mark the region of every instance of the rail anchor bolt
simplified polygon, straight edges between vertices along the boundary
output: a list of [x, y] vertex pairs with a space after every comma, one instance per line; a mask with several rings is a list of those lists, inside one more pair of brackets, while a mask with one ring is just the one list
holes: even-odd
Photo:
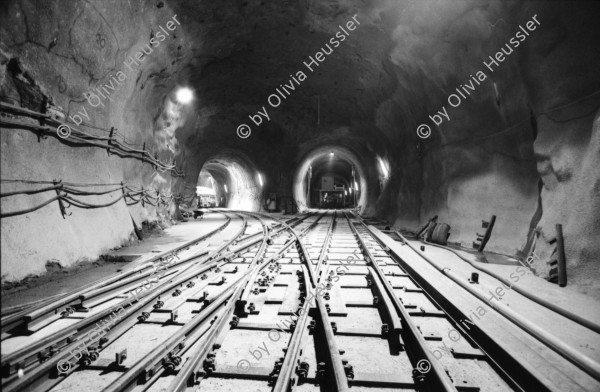
[[382, 336], [384, 338], [388, 336], [389, 332], [389, 328], [388, 324], [384, 323], [381, 328]]
[[470, 283], [478, 284], [479, 282], [479, 274], [475, 272], [473, 272], [469, 280]]
[[115, 361], [118, 366], [121, 366], [127, 358], [127, 351], [126, 349], [116, 354], [115, 353], [116, 359]]
[[413, 372], [413, 379], [414, 379], [416, 384], [424, 383], [426, 379], [426, 378], [425, 374], [421, 373], [418, 369], [414, 368], [412, 374]]
[[326, 372], [326, 366], [325, 362], [320, 362], [317, 364], [317, 368], [316, 377], [319, 378], [320, 378], [324, 376]]

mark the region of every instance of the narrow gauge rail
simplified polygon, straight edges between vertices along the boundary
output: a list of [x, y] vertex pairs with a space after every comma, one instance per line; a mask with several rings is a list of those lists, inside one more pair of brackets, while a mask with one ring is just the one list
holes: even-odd
[[[298, 236], [294, 247], [288, 248], [270, 273], [247, 288], [239, 298], [236, 312], [231, 314], [218, 326], [211, 338], [203, 339], [192, 349], [183, 366], [160, 378], [152, 385], [139, 386], [134, 390], [163, 391], [188, 391], [197, 390], [218, 391], [245, 390], [268, 391], [346, 391], [351, 390], [387, 391], [391, 390], [466, 391], [509, 391], [514, 390], [487, 362], [484, 354], [473, 349], [476, 359], [466, 359], [461, 365], [463, 372], [474, 371], [468, 366], [474, 362], [475, 370], [485, 377], [486, 385], [482, 388], [451, 378], [431, 354], [419, 328], [413, 323], [412, 335], [405, 320], [412, 320], [415, 312], [424, 317], [423, 311], [411, 312], [414, 307], [410, 305], [405, 309], [401, 302], [392, 298], [410, 293], [411, 299], [424, 306], [427, 297], [374, 239], [354, 226], [359, 224], [336, 212], [317, 222], [304, 236]], [[429, 305], [436, 320], [444, 315], [431, 301]], [[390, 290], [383, 282], [399, 279]], [[429, 357], [428, 366], [417, 365]], [[123, 390], [108, 388], [104, 391]]]
[[[242, 217], [242, 223], [236, 227], [229, 226], [231, 239], [207, 252], [198, 244], [209, 237], [205, 236], [181, 246], [172, 251], [159, 255], [154, 259], [154, 263], [164, 260], [165, 256], [180, 257], [178, 261], [165, 267], [165, 273], [158, 282], [142, 292], [136, 302], [125, 306], [133, 289], [138, 288], [142, 282], [148, 282], [148, 277], [152, 276], [151, 263], [147, 263], [135, 269], [133, 274], [119, 274], [126, 276], [118, 281], [114, 278], [110, 278], [103, 284], [78, 292], [76, 308], [70, 312], [65, 312], [54, 320], [46, 321], [35, 330], [40, 338], [32, 342], [30, 337], [16, 333], [8, 337], [2, 342], [3, 348], [12, 346], [13, 350], [2, 357], [3, 372], [2, 381], [3, 390], [19, 390], [41, 378], [48, 378], [56, 376], [56, 371], [53, 367], [71, 351], [80, 344], [82, 339], [87, 333], [96, 329], [98, 322], [112, 321], [116, 309], [124, 310], [121, 322], [111, 328], [109, 334], [116, 335], [126, 320], [130, 320], [134, 314], [154, 309], [152, 302], [161, 303], [160, 298], [170, 290], [178, 293], [176, 286], [186, 280], [186, 287], [192, 288], [195, 283], [191, 279], [206, 275], [226, 259], [257, 245], [263, 238], [268, 227], [262, 220], [258, 221], [262, 231], [243, 235], [248, 228], [246, 216], [227, 212]], [[82, 358], [83, 363], [96, 358], [101, 347], [92, 347], [92, 352], [89, 358]], [[56, 310], [65, 305], [64, 300], [60, 300], [55, 306]], [[100, 339], [100, 346], [108, 342], [108, 335]], [[274, 229], [282, 224], [272, 221], [270, 229]], [[295, 218], [289, 221], [294, 224], [301, 221]], [[75, 309], [88, 312], [75, 314]], [[201, 303], [213, 301], [204, 298]], [[216, 230], [221, 231], [226, 227], [222, 226]], [[44, 306], [50, 308], [52, 304]]]
[[[538, 314], [542, 310], [546, 318], [579, 337], [566, 342], [546, 325], [534, 322], [520, 313], [511, 309], [510, 305], [495, 304], [465, 279], [464, 275], [455, 272], [439, 263], [441, 259], [428, 256], [398, 232], [393, 232], [403, 246], [404, 252], [402, 257], [392, 253], [393, 258], [411, 275], [424, 290], [431, 302], [446, 313], [444, 317], [451, 322], [453, 328], [444, 336], [443, 349], [452, 355], [442, 356], [442, 362], [447, 369], [457, 368], [453, 360], [463, 358], [462, 347], [465, 341], [485, 354], [488, 362], [509, 381], [515, 390], [532, 391], [600, 391], [600, 364], [596, 355], [589, 354], [579, 349], [577, 341], [598, 342], [600, 338], [597, 323], [554, 305], [519, 287], [508, 286], [521, 295], [523, 301], [531, 300], [530, 306], [536, 304]], [[466, 296], [472, 295], [475, 299], [469, 307], [487, 306], [515, 327], [514, 334], [517, 351], [504, 348], [505, 342], [497, 341], [485, 333], [473, 322], [470, 327], [464, 321], [467, 316], [458, 309], [457, 305], [447, 298], [430, 282], [413, 269], [414, 265], [406, 262], [402, 258], [415, 256], [436, 269], [454, 283], [463, 288]], [[501, 277], [482, 266], [472, 266], [483, 275], [480, 279], [495, 279], [500, 288]], [[385, 248], [385, 240], [379, 238], [360, 220], [360, 231], [365, 232]], [[450, 248], [424, 242], [423, 244], [444, 248], [455, 254], [460, 258], [465, 259]], [[435, 347], [435, 339], [427, 339], [431, 350], [440, 350], [440, 346]], [[522, 358], [538, 357], [533, 362]], [[473, 373], [466, 373], [465, 377], [473, 377]], [[391, 236], [387, 243], [394, 243]], [[544, 363], [543, 368], [538, 367], [540, 363]]]
[[97, 354], [83, 358], [64, 374], [58, 375], [55, 369], [59, 360], [65, 358], [65, 350], [5, 386], [7, 391], [197, 391], [356, 391], [543, 391], [548, 389], [514, 360], [491, 350], [457, 324], [453, 307], [431, 293], [435, 290], [388, 249], [359, 218], [344, 211], [334, 211], [283, 222], [263, 214], [228, 211], [260, 223], [261, 231], [205, 257], [203, 263], [181, 264], [135, 305], [123, 320], [110, 330], [99, 347], [89, 347]]
[[[19, 369], [25, 372], [58, 352], [77, 335], [81, 336], [98, 321], [112, 312], [111, 306], [124, 301], [122, 296], [133, 288], [137, 288], [153, 274], [153, 266], [158, 265], [166, 259], [178, 257], [178, 254], [194, 256], [202, 251], [204, 243], [217, 233], [229, 229], [237, 232], [229, 243], [214, 250], [214, 254], [219, 254], [229, 244], [240, 238], [247, 225], [246, 218], [242, 219], [238, 228], [229, 226], [232, 214], [226, 214], [226, 221], [214, 230], [200, 237], [154, 257], [140, 265], [136, 263], [130, 265], [121, 273], [77, 291], [66, 294], [53, 301], [39, 304], [29, 309], [17, 319], [13, 317], [8, 324], [14, 327], [3, 334], [2, 345], [2, 368], [3, 384], [13, 376], [18, 376]], [[173, 263], [165, 266], [165, 275], [169, 276], [173, 270], [180, 267], [181, 263]], [[52, 324], [60, 333], [47, 335], [43, 329]], [[198, 260], [191, 257], [187, 261], [185, 256], [183, 262]], [[103, 311], [94, 311], [103, 307]], [[209, 254], [205, 251], [202, 255]]]
[[121, 273], [116, 275], [109, 279], [104, 279], [97, 281], [82, 289], [39, 301], [29, 306], [25, 305], [15, 312], [11, 312], [7, 315], [2, 317], [1, 322], [2, 340], [9, 338], [13, 335], [25, 332], [31, 333], [36, 331], [29, 330], [28, 325], [43, 319], [48, 324], [67, 313], [72, 313], [72, 310], [77, 306], [80, 296], [91, 290], [106, 286], [112, 283], [118, 283], [132, 276], [139, 275], [145, 269], [150, 269], [152, 264], [165, 258], [177, 253], [183, 249], [188, 249], [210, 239], [211, 237], [225, 229], [231, 223], [231, 217], [226, 213], [222, 213], [226, 218], [225, 223], [208, 233], [181, 245], [172, 250], [159, 254], [148, 260], [141, 270], [137, 263], [132, 263], [123, 269]]

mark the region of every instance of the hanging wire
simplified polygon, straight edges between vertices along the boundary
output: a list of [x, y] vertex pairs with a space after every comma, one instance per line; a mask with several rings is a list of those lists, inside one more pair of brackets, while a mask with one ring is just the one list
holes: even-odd
[[[160, 172], [170, 171], [175, 177], [184, 177], [183, 172], [178, 170], [175, 165], [168, 165], [153, 157], [151, 153], [145, 150], [135, 149], [122, 144], [117, 138], [91, 135], [76, 128], [69, 126], [70, 132], [68, 139], [72, 142], [100, 147], [108, 150], [116, 155], [142, 160], [151, 164]], [[15, 111], [22, 115], [37, 118], [43, 118], [45, 123], [52, 123], [58, 128], [63, 124], [45, 114], [7, 104], [0, 102], [0, 108], [5, 111]], [[45, 126], [23, 123], [18, 121], [14, 121], [4, 118], [0, 118], [0, 124], [17, 127], [32, 129], [36, 132], [41, 132], [59, 137], [56, 132]], [[107, 146], [96, 141], [108, 142]], [[140, 154], [141, 156], [137, 156], [134, 154]]]
[[[1, 183], [46, 185], [51, 184], [53, 186], [45, 186], [40, 188], [11, 191], [0, 194], [0, 198], [22, 195], [31, 195], [51, 191], [57, 192], [57, 195], [41, 203], [29, 208], [10, 212], [0, 212], [0, 217], [5, 218], [24, 214], [32, 212], [42, 208], [55, 201], [64, 202], [68, 204], [67, 208], [71, 206], [86, 209], [92, 209], [103, 208], [111, 206], [124, 199], [127, 206], [134, 205], [140, 203], [146, 203], [152, 206], [168, 205], [173, 199], [173, 195], [162, 194], [156, 190], [139, 188], [139, 192], [135, 187], [119, 183], [82, 184], [58, 181], [59, 180], [47, 181], [8, 179], [0, 179]], [[107, 203], [97, 204], [89, 203], [71, 196], [93, 196], [106, 195], [120, 190], [123, 194], [116, 199]], [[118, 184], [120, 187], [99, 191], [88, 191], [75, 188], [99, 187], [108, 186], [113, 187]], [[60, 210], [64, 213], [62, 205]]]

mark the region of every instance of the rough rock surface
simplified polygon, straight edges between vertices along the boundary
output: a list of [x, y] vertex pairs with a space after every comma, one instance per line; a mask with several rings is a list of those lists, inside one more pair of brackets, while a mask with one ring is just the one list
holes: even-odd
[[[182, 169], [186, 177], [172, 177], [136, 160], [119, 158], [95, 147], [72, 148], [56, 138], [41, 140], [26, 130], [2, 129], [2, 177], [96, 183], [121, 182], [191, 198], [202, 166], [221, 184], [229, 184], [229, 207], [261, 209], [261, 191], [277, 192], [280, 198], [302, 195], [302, 167], [328, 148], [353, 157], [360, 173], [362, 213], [386, 218], [397, 227], [415, 229], [433, 215], [452, 226], [450, 240], [469, 246], [484, 220], [495, 214], [498, 218], [488, 250], [527, 257], [534, 250], [534, 270], [547, 276], [557, 222], [563, 225], [568, 263], [569, 284], [592, 293], [600, 251], [600, 131], [598, 111], [600, 83], [597, 21], [600, 16], [600, 4], [594, 2], [490, 1], [303, 0], [299, 1], [149, 1], [135, 0], [55, 1], [11, 0], [0, 5], [0, 93], [35, 111], [44, 95], [70, 115], [86, 109], [90, 118], [85, 123], [104, 129], [115, 127], [131, 141]], [[2, 220], [2, 279], [14, 279], [42, 271], [47, 260], [56, 259], [67, 265], [129, 240], [133, 229], [128, 213], [137, 221], [168, 220], [169, 210], [119, 204], [100, 210], [77, 210], [63, 220], [55, 203], [36, 212]], [[94, 108], [81, 94], [126, 68], [123, 62], [141, 50], [175, 14], [181, 24], [140, 63], [102, 104]], [[311, 71], [305, 66], [354, 15], [360, 24]], [[540, 24], [492, 70], [484, 66], [535, 15]], [[3, 211], [25, 208], [50, 196], [42, 194], [3, 201]], [[176, 104], [173, 93], [180, 86], [192, 87], [195, 97], [191, 105]], [[272, 108], [267, 97], [292, 84], [278, 106]], [[389, 163], [391, 178], [383, 179], [377, 165], [378, 157]], [[429, 124], [433, 134], [423, 140], [415, 134], [419, 124]], [[246, 140], [236, 136], [236, 128], [244, 122], [253, 131]], [[447, 99], [460, 87], [466, 96], [453, 108]], [[429, 117], [445, 109], [446, 116], [437, 127]], [[259, 126], [250, 120], [261, 109], [268, 111]], [[257, 182], [257, 172], [265, 176], [264, 190]], [[96, 135], [105, 132], [92, 127], [85, 130]], [[300, 70], [307, 78], [294, 83]], [[477, 71], [484, 71], [485, 79], [479, 81]]]

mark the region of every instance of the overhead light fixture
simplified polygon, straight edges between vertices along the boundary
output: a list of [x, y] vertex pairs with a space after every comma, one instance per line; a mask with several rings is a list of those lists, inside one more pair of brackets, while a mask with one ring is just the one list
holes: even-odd
[[259, 172], [258, 174], [258, 180], [261, 187], [264, 185], [262, 176]]
[[224, 187], [225, 193], [228, 193], [228, 189], [226, 184], [224, 184]]
[[176, 93], [176, 98], [179, 103], [186, 104], [190, 102], [193, 98], [193, 94], [192, 90], [186, 87], [182, 88], [180, 88]]
[[350, 186], [349, 189], [350, 194], [352, 194], [352, 190], [353, 190], [352, 186]]
[[354, 182], [354, 186], [357, 192], [358, 190], [359, 192], [359, 188], [356, 181]]
[[330, 152], [330, 157], [333, 157], [334, 156], [334, 152]]
[[382, 158], [377, 157], [379, 163], [383, 176], [387, 178], [389, 175], [389, 171], [386, 164]]
[[347, 194], [348, 194], [346, 190], [344, 190], [344, 195], [347, 196]]

